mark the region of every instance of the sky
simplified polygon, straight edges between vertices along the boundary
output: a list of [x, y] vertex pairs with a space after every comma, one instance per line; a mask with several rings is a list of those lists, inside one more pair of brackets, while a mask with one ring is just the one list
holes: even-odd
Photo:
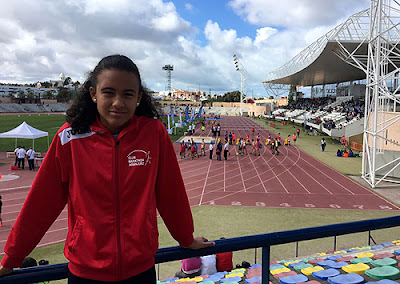
[[353, 14], [370, 7], [370, 0], [274, 0], [177, 0], [173, 1], [151, 0], [37, 0], [11, 1], [1, 0], [0, 19], [0, 83], [30, 83], [57, 79], [61, 73], [83, 83], [86, 76], [105, 55], [122, 54], [131, 58], [138, 66], [144, 84], [153, 91], [165, 91], [167, 86], [166, 71], [161, 70], [166, 63], [174, 66], [171, 83], [172, 87], [193, 91], [198, 90], [220, 94], [240, 89], [240, 75], [233, 62], [233, 54], [237, 55], [240, 63], [246, 71], [244, 93], [248, 96], [264, 97], [268, 95], [262, 85], [267, 73], [276, 70], [313, 42]]

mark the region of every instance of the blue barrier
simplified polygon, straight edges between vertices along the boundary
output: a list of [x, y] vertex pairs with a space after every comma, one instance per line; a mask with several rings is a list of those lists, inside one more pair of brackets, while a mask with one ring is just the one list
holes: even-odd
[[[235, 251], [262, 247], [262, 283], [268, 283], [269, 279], [270, 246], [295, 242], [343, 235], [400, 226], [400, 216], [389, 217], [353, 222], [329, 225], [263, 234], [228, 239], [216, 240], [216, 246], [199, 250], [192, 250], [179, 247], [160, 248], [155, 256], [156, 263], [161, 263], [193, 257], [231, 251]], [[63, 279], [67, 277], [68, 272], [67, 263], [44, 266], [15, 270], [12, 274], [4, 276], [0, 278], [0, 283], [5, 283], [22, 284]]]

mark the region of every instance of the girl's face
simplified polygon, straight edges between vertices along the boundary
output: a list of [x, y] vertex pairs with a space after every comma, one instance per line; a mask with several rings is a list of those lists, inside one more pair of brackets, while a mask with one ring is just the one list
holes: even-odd
[[99, 113], [101, 123], [113, 134], [117, 134], [127, 125], [134, 114], [137, 106], [141, 99], [142, 95], [139, 91], [140, 87], [140, 82], [134, 73], [115, 69], [105, 69], [98, 75], [96, 88], [90, 87], [89, 91], [93, 100], [97, 105], [97, 109]]

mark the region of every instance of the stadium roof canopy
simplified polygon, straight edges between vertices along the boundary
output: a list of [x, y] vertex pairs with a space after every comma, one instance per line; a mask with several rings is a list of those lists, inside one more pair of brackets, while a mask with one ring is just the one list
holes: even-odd
[[362, 68], [366, 70], [366, 66], [360, 68], [359, 64], [350, 58], [353, 56], [357, 57], [361, 62], [366, 62], [368, 55], [368, 39], [370, 23], [369, 8], [353, 15], [347, 20], [330, 31], [308, 47], [302, 51], [290, 61], [278, 69], [267, 74], [267, 79], [262, 83], [284, 84], [309, 86], [330, 84], [365, 79], [367, 74]]

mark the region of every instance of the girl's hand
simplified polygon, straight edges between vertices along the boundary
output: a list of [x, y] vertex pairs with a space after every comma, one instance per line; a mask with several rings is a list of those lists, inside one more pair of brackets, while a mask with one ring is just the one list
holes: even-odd
[[195, 237], [193, 243], [189, 246], [186, 248], [193, 249], [199, 249], [214, 246], [215, 244], [215, 242], [209, 242], [206, 238], [202, 237]]
[[9, 274], [13, 271], [13, 268], [9, 268], [3, 267], [0, 263], [0, 276], [3, 276]]

